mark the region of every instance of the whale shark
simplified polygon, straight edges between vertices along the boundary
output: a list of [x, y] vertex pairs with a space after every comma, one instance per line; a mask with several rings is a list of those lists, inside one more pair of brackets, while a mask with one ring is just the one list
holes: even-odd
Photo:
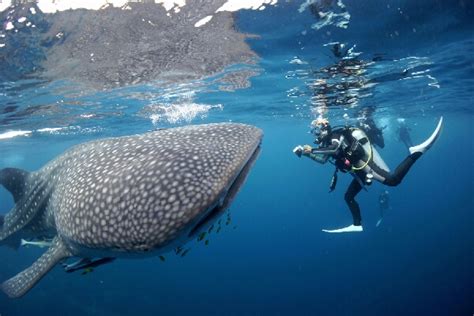
[[30, 266], [1, 285], [1, 290], [11, 298], [20, 298], [38, 283], [40, 279], [58, 263], [73, 256], [81, 259], [155, 256], [171, 250], [193, 238], [217, 219], [230, 204], [242, 185], [259, 153], [263, 133], [259, 128], [249, 125], [234, 123], [215, 123], [164, 129], [137, 135], [101, 139], [76, 145], [51, 161], [37, 171], [31, 172], [13, 168], [0, 169], [0, 182], [13, 196], [15, 205], [0, 221], [0, 245], [19, 245], [21, 239], [42, 238], [52, 238], [51, 244], [47, 251]]

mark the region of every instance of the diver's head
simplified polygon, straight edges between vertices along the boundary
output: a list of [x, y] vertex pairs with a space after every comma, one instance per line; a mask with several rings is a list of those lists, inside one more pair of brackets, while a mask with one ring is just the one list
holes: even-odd
[[319, 118], [317, 119], [312, 121], [311, 125], [312, 127], [312, 132], [316, 137], [315, 143], [320, 145], [331, 132], [331, 127], [328, 120], [324, 118]]

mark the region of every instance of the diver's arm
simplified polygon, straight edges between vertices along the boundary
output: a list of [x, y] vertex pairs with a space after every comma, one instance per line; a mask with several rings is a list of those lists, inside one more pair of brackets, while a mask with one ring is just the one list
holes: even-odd
[[320, 154], [314, 154], [311, 152], [313, 148], [309, 145], [303, 145], [305, 146], [298, 145], [298, 146], [294, 148], [293, 152], [299, 157], [304, 156], [309, 158], [317, 162], [322, 164], [326, 163], [329, 158], [329, 156], [328, 155]]
[[325, 147], [315, 148], [310, 147], [312, 146], [306, 145], [304, 146], [303, 155], [304, 155], [313, 160], [319, 163], [323, 164], [327, 162], [330, 157], [330, 156], [335, 154], [339, 148], [339, 144], [337, 140], [336, 140], [330, 145]]
[[329, 156], [331, 155], [335, 155], [338, 151], [344, 139], [344, 137], [342, 136], [338, 139], [332, 139], [332, 141], [331, 145], [325, 147], [313, 148], [311, 149], [311, 153], [314, 154], [321, 154]]
[[323, 164], [327, 162], [331, 155], [335, 155], [338, 151], [341, 145], [343, 140], [343, 135], [338, 139], [340, 140], [334, 139], [332, 140], [332, 144], [326, 147], [312, 148], [310, 145], [298, 146], [292, 151], [300, 157], [303, 155], [319, 163]]
[[338, 144], [332, 144], [332, 145], [325, 147], [315, 148], [311, 149], [311, 153], [313, 154], [317, 154], [332, 155], [336, 153], [339, 148]]
[[328, 161], [329, 157], [328, 155], [320, 154], [316, 154], [310, 153], [308, 154], [304, 154], [304, 155], [313, 160], [319, 163], [324, 164]]

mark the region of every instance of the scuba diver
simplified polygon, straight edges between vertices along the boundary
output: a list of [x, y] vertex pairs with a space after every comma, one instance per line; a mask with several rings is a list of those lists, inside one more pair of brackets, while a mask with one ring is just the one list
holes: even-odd
[[391, 209], [389, 201], [389, 192], [386, 190], [384, 190], [379, 196], [379, 219], [376, 224], [376, 227], [378, 227], [381, 223], [382, 222], [385, 211]]
[[316, 119], [312, 124], [318, 147], [314, 148], [309, 145], [295, 147], [293, 151], [298, 157], [305, 156], [323, 164], [330, 160], [336, 167], [330, 187], [331, 191], [336, 187], [337, 171], [348, 172], [354, 177], [347, 190], [344, 197], [353, 217], [353, 224], [343, 228], [331, 230], [323, 229], [324, 232], [332, 233], [359, 232], [363, 231], [360, 209], [355, 197], [366, 185], [370, 185], [374, 179], [388, 186], [398, 186], [417, 159], [431, 147], [439, 136], [444, 118], [441, 117], [434, 132], [425, 142], [409, 148], [410, 155], [406, 157], [392, 173], [378, 153], [363, 130], [353, 127], [346, 127], [332, 128], [327, 119]]
[[357, 127], [363, 130], [367, 136], [371, 144], [375, 145], [382, 149], [384, 148], [385, 144], [384, 140], [383, 131], [387, 126], [383, 126], [382, 128], [378, 127], [373, 118], [373, 116], [375, 109], [372, 105], [364, 108], [359, 112], [360, 116], [358, 119], [358, 125]]
[[359, 121], [358, 126], [359, 124], [359, 128], [363, 130], [373, 145], [375, 145], [382, 149], [384, 148], [385, 144], [384, 140], [383, 131], [386, 127], [386, 126], [380, 128], [376, 125], [375, 121], [372, 118], [368, 118], [363, 121]]
[[398, 137], [400, 141], [404, 143], [408, 150], [412, 145], [413, 147], [412, 141], [410, 135], [410, 129], [406, 124], [405, 119], [401, 118], [399, 118], [398, 121], [399, 124], [398, 129]]

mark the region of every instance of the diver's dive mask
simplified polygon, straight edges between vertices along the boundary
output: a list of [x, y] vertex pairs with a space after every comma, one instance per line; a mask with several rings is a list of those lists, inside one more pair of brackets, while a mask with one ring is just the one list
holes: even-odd
[[311, 131], [314, 136], [315, 136], [315, 140], [314, 143], [317, 144], [321, 144], [325, 139], [331, 132], [331, 128], [329, 124], [325, 124], [327, 125], [319, 125], [315, 127], [313, 127]]

